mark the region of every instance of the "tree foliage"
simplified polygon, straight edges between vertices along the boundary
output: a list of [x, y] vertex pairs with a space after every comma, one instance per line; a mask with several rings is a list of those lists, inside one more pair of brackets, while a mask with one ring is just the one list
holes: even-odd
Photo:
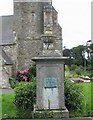
[[90, 45], [91, 55], [90, 61], [91, 65], [91, 77], [93, 77], [93, 44]]
[[83, 66], [84, 64], [84, 54], [83, 53], [85, 49], [85, 46], [81, 45], [80, 45], [76, 47], [73, 47], [71, 50], [72, 55], [74, 59], [73, 59], [72, 63], [78, 66]]
[[67, 65], [71, 65], [71, 53], [70, 49], [64, 49], [63, 52], [63, 56], [68, 57], [68, 58], [69, 59], [65, 60], [65, 64]]
[[67, 57], [69, 57], [69, 59], [65, 61], [65, 63], [69, 68], [71, 72], [72, 65], [76, 65], [78, 67], [82, 67], [84, 72], [84, 70], [91, 72], [92, 70], [93, 72], [93, 66], [92, 68], [93, 64], [93, 44], [90, 44], [90, 46], [78, 45], [80, 46], [74, 47], [71, 49], [64, 49], [63, 51], [63, 55]]

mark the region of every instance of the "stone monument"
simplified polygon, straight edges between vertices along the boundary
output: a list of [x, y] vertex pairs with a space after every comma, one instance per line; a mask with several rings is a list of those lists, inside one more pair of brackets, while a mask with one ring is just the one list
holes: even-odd
[[[69, 113], [65, 106], [64, 95], [64, 61], [68, 58], [63, 57], [62, 52], [62, 50], [59, 50], [55, 47], [57, 46], [56, 37], [53, 33], [52, 31], [52, 27], [51, 10], [51, 5], [47, 5], [49, 6], [44, 6], [46, 12], [48, 12], [48, 19], [49, 23], [48, 21], [47, 23], [45, 19], [44, 33], [45, 34], [41, 35], [42, 47], [42, 53], [38, 56], [33, 58], [32, 60], [36, 62], [37, 80], [37, 95], [36, 110], [41, 110], [46, 109], [53, 110], [54, 114], [55, 112], [55, 117], [60, 118], [63, 116], [64, 117], [69, 117]], [[46, 18], [47, 18], [47, 17], [43, 17]]]

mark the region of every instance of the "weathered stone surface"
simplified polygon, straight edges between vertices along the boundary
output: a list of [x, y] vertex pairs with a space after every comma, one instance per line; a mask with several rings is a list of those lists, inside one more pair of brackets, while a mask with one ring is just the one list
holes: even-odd
[[[15, 76], [18, 70], [21, 69], [28, 68], [31, 66], [32, 62], [32, 60], [31, 59], [36, 56], [41, 55], [43, 48], [43, 41], [41, 38], [45, 31], [48, 34], [53, 33], [56, 37], [55, 43], [56, 43], [55, 49], [60, 51], [61, 52], [56, 54], [62, 54], [62, 30], [58, 23], [57, 16], [57, 12], [54, 8], [51, 3], [53, 1], [45, 2], [30, 2], [32, 1], [26, 2], [25, 0], [21, 2], [19, 1], [21, 0], [16, 0], [18, 1], [14, 1], [14, 15], [12, 16], [3, 16], [3, 19], [2, 26], [3, 27], [2, 31], [3, 38], [4, 44], [1, 40], [2, 44], [2, 48], [11, 59], [13, 61], [12, 72], [12, 76]], [[52, 48], [53, 45], [49, 46]], [[50, 54], [50, 56], [51, 56], [50, 52], [48, 55]]]
[[[23, 69], [29, 67], [32, 63], [31, 58], [35, 57], [36, 56], [41, 53], [43, 44], [43, 41], [41, 40], [41, 36], [44, 32], [45, 26], [45, 22], [44, 20], [47, 15], [48, 14], [44, 13], [44, 6], [49, 6], [49, 3], [39, 2], [24, 2], [16, 1], [18, 2], [14, 2], [14, 15], [12, 16], [7, 16], [3, 17], [3, 28], [7, 27], [6, 32], [6, 33], [10, 33], [4, 35], [4, 28], [3, 31], [3, 35], [4, 41], [9, 41], [8, 40], [8, 38], [11, 42], [12, 43], [17, 43], [14, 45], [8, 46], [8, 43], [6, 42], [6, 46], [3, 46], [3, 48], [5, 51], [9, 56], [12, 59], [14, 68], [14, 74], [16, 74], [16, 71], [19, 69]], [[62, 33], [61, 28], [58, 23], [57, 18], [57, 13], [53, 6], [52, 7], [50, 3], [51, 10], [50, 11], [51, 15], [50, 16], [52, 28], [52, 32], [57, 36], [56, 43], [56, 49], [62, 49]], [[5, 26], [7, 22], [8, 23], [10, 23], [6, 25], [8, 26]], [[48, 20], [45, 21], [48, 22]], [[45, 16], [43, 15], [46, 14]], [[8, 30], [9, 28], [9, 32]]]
[[[0, 37], [1, 35], [0, 40], [0, 45], [2, 45], [13, 44], [14, 40], [13, 42], [13, 16], [11, 15], [9, 16], [4, 16], [0, 17], [0, 18], [2, 21], [1, 20], [2, 24], [2, 26], [0, 25], [2, 33], [1, 31], [0, 33]], [[2, 38], [2, 39], [1, 40], [1, 38]]]
[[10, 75], [15, 76], [16, 73], [18, 69], [18, 46], [16, 42], [15, 44], [11, 45], [6, 45], [2, 46], [2, 48], [11, 59], [13, 63], [13, 64], [12, 67], [13, 65], [12, 70], [12, 74]]
[[4, 66], [3, 69], [0, 69], [0, 88], [9, 88], [10, 87], [9, 82], [9, 77], [13, 74], [11, 73], [12, 71], [12, 66], [8, 65], [10, 66]]
[[[64, 62], [63, 61], [64, 57], [63, 59], [58, 57], [57, 58], [55, 57], [56, 58], [51, 57], [53, 58], [49, 57], [51, 58], [46, 57], [48, 58], [44, 57], [45, 58], [41, 57], [37, 57], [36, 59], [32, 59], [36, 61], [37, 67], [37, 107], [38, 109], [42, 109], [44, 108], [48, 109], [48, 99], [51, 99], [50, 101], [53, 103], [50, 103], [51, 110], [52, 109], [63, 109], [65, 108], [64, 99], [64, 74], [61, 73], [64, 73], [63, 64]], [[50, 92], [48, 92], [46, 88], [42, 87], [45, 85], [43, 85], [44, 81], [44, 78], [49, 77], [49, 76], [52, 77], [56, 78], [57, 82], [57, 89], [54, 89], [54, 88], [49, 90]], [[54, 98], [52, 95], [52, 98], [51, 98], [47, 98], [51, 95], [49, 95], [46, 99], [46, 95], [44, 95], [45, 94], [47, 94], [51, 92], [52, 91], [53, 94], [53, 89], [54, 91], [56, 94], [55, 93]], [[52, 99], [53, 98], [57, 99], [55, 100], [54, 101], [56, 101], [54, 107], [53, 105], [51, 105], [55, 103], [52, 100]], [[43, 92], [45, 91], [45, 93], [43, 94], [41, 93]], [[45, 98], [44, 100], [44, 96], [45, 96]], [[47, 104], [44, 104], [45, 103]]]

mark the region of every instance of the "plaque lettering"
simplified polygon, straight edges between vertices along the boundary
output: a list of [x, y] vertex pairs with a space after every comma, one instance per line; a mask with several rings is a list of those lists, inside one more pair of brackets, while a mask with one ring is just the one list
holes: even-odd
[[57, 79], [54, 77], [48, 77], [44, 78], [44, 87], [47, 88], [56, 88], [57, 86]]

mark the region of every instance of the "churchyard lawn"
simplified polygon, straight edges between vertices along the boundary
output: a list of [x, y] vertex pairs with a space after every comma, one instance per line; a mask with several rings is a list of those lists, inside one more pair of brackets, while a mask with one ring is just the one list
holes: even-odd
[[[90, 116], [91, 115], [91, 111], [93, 111], [93, 82], [89, 83], [91, 82], [87, 83], [78, 83], [81, 87], [82, 85], [83, 91], [82, 89], [82, 94], [83, 94], [85, 99], [84, 100], [85, 105], [86, 109], [85, 108], [84, 116]], [[11, 118], [16, 116], [16, 108], [14, 104], [13, 103], [14, 98], [15, 94], [13, 93], [9, 93], [11, 94], [4, 94], [0, 95], [0, 99], [2, 96], [2, 105], [1, 103], [2, 109], [2, 116], [5, 117], [3, 116], [7, 117], [6, 116], [12, 117]], [[1, 119], [1, 115], [0, 113], [0, 117]], [[92, 115], [93, 117], [93, 114]]]

